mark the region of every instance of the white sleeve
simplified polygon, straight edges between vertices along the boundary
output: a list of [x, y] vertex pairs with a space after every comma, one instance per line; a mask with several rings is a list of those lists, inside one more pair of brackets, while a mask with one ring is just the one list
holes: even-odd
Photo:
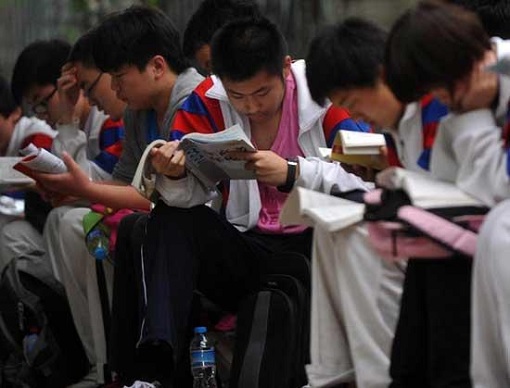
[[330, 194], [334, 186], [341, 192], [345, 192], [353, 190], [367, 190], [371, 189], [371, 184], [364, 181], [356, 175], [347, 172], [337, 163], [328, 162], [316, 157], [311, 157], [305, 158], [299, 157], [299, 176], [296, 181], [296, 185], [328, 194]]
[[[507, 167], [507, 150], [503, 147], [502, 131], [496, 122], [493, 112], [487, 108], [462, 114], [449, 116], [440, 127], [440, 131], [444, 131], [444, 140], [449, 142], [449, 147], [452, 151], [458, 169], [455, 180], [458, 187], [490, 206], [510, 196], [510, 188]], [[448, 144], [441, 144], [442, 148], [448, 147]], [[436, 164], [433, 168], [443, 168]], [[434, 148], [432, 153], [436, 152]]]

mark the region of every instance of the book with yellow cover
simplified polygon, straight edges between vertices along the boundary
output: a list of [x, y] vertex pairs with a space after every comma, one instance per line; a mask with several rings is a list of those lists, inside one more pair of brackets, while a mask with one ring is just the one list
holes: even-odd
[[341, 130], [337, 132], [331, 152], [331, 160], [352, 165], [358, 165], [371, 168], [380, 169], [384, 168], [385, 164], [381, 155], [381, 148], [386, 145], [384, 137], [382, 134]]

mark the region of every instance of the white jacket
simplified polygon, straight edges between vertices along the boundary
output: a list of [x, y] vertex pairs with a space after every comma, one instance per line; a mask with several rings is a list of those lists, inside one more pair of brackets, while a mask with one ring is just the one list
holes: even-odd
[[[291, 69], [296, 82], [299, 122], [299, 130], [298, 143], [305, 156], [299, 158], [300, 175], [295, 184], [322, 192], [330, 193], [333, 186], [337, 185], [341, 191], [347, 191], [355, 189], [368, 189], [368, 185], [358, 177], [347, 172], [336, 163], [329, 163], [320, 159], [319, 147], [325, 147], [326, 143], [322, 126], [323, 119], [327, 109], [316, 104], [311, 98], [306, 81], [305, 70], [305, 62], [301, 60], [293, 63]], [[261, 204], [257, 181], [253, 180], [231, 180], [226, 213], [227, 219], [241, 231], [249, 230], [255, 226], [258, 220]], [[203, 187], [196, 178], [189, 174], [185, 178], [178, 180], [171, 180], [163, 176], [157, 176], [156, 187], [166, 205], [186, 208], [205, 203], [218, 195], [214, 189]], [[237, 112], [230, 103], [227, 95], [219, 78], [212, 76], [214, 84], [205, 96], [219, 100], [226, 129], [236, 123], [240, 124], [250, 138], [250, 127], [248, 119]]]
[[[433, 176], [439, 179], [455, 183], [460, 188], [489, 206], [493, 206], [500, 201], [510, 197], [510, 183], [507, 171], [507, 151], [503, 148], [502, 133], [502, 128], [506, 120], [506, 115], [510, 98], [510, 78], [506, 76], [499, 76], [499, 99], [498, 106], [495, 112], [489, 109], [481, 109], [461, 114], [451, 114], [443, 119], [439, 128], [432, 152], [430, 170]], [[510, 55], [510, 41], [504, 41], [498, 38], [494, 38], [498, 58]]]

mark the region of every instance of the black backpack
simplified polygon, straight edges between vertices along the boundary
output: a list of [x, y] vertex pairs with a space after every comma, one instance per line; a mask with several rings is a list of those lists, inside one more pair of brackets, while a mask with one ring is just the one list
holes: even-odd
[[275, 254], [270, 263], [267, 275], [263, 277], [261, 289], [241, 302], [237, 318], [236, 339], [229, 384], [230, 388], [290, 388], [301, 387], [307, 383], [305, 367], [309, 360], [310, 308], [310, 262], [305, 256], [295, 253]]
[[64, 387], [80, 380], [89, 370], [90, 366], [73, 321], [63, 287], [52, 275], [47, 268], [41, 253], [37, 252], [26, 256], [13, 259], [3, 270], [0, 281], [0, 384], [2, 388], [20, 387], [55, 388]]

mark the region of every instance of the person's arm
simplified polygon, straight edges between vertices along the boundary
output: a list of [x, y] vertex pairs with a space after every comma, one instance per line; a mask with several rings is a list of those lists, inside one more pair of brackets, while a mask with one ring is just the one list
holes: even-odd
[[225, 129], [218, 101], [205, 98], [204, 93], [200, 92], [201, 88], [206, 88], [210, 86], [211, 80], [207, 79], [188, 97], [176, 114], [170, 133], [170, 141], [165, 145], [154, 150], [151, 154], [153, 167], [157, 172], [156, 188], [166, 205], [186, 208], [202, 204], [218, 196], [213, 188], [203, 186], [198, 179], [191, 174], [187, 173], [184, 167], [185, 157], [181, 151], [177, 150], [179, 140], [185, 135], [192, 132], [211, 133]]
[[102, 122], [99, 133], [97, 133], [97, 137], [92, 133], [87, 142], [97, 142], [99, 149], [99, 153], [95, 155], [89, 163], [90, 176], [92, 180], [99, 181], [110, 180], [115, 167], [122, 153], [123, 147], [122, 141], [124, 137], [124, 125], [122, 120], [114, 121], [108, 117]]
[[502, 137], [502, 131], [496, 122], [493, 112], [489, 109], [480, 109], [461, 114], [448, 116], [441, 124], [440, 131], [442, 136], [436, 140], [437, 146], [432, 149], [431, 172], [434, 176], [440, 177], [446, 171], [450, 171], [449, 175], [454, 179], [457, 186], [476, 198], [491, 206], [500, 201], [510, 197], [509, 160], [509, 149], [505, 147]]
[[62, 157], [69, 171], [63, 174], [55, 174], [35, 173], [35, 178], [41, 188], [47, 192], [50, 199], [57, 193], [59, 198], [70, 197], [86, 198], [93, 203], [99, 203], [114, 208], [128, 208], [146, 210], [150, 209], [150, 201], [146, 199], [136, 191], [134, 187], [118, 182], [95, 182], [90, 180], [88, 176], [72, 158], [68, 154], [64, 153]]

